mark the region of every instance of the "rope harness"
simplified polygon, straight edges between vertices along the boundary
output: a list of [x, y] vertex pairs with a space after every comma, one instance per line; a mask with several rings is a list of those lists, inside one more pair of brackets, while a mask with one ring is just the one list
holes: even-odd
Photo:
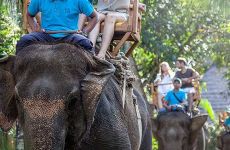
[[125, 108], [126, 100], [126, 98], [127, 90], [131, 90], [132, 94], [133, 104], [135, 109], [137, 121], [138, 123], [138, 127], [140, 139], [139, 143], [141, 143], [142, 135], [142, 125], [141, 116], [138, 104], [137, 103], [137, 98], [133, 93], [133, 87], [132, 83], [134, 82], [136, 78], [131, 69], [128, 58], [122, 53], [120, 55], [114, 58], [109, 60], [115, 67], [116, 68], [115, 75], [116, 76], [118, 81], [121, 86], [122, 92], [122, 100], [121, 104], [123, 109]]

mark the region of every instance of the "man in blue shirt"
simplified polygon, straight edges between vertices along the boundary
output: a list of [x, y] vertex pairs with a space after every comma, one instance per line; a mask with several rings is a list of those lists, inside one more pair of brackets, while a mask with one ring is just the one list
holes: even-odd
[[[93, 7], [88, 0], [31, 0], [28, 9], [27, 19], [30, 26], [32, 30], [32, 33], [23, 36], [18, 42], [16, 48], [17, 49], [16, 53], [22, 49], [23, 47], [27, 46], [32, 43], [37, 41], [46, 42], [55, 42], [59, 41], [70, 42], [77, 44], [81, 46], [87, 50], [92, 51], [93, 49], [92, 42], [87, 38], [79, 34], [59, 33], [61, 31], [74, 31], [78, 30], [78, 22], [79, 14], [84, 14], [91, 19], [88, 25], [84, 28], [82, 30], [83, 33], [88, 34], [95, 26], [98, 20], [98, 16], [96, 12]], [[40, 32], [37, 23], [34, 18], [38, 12], [41, 12], [41, 30]], [[57, 33], [55, 34], [47, 34], [50, 32]]]
[[228, 116], [224, 122], [224, 125], [227, 131], [229, 131], [230, 127], [230, 107], [228, 106], [226, 110], [226, 112]]
[[165, 103], [163, 105], [168, 111], [175, 110], [173, 109], [177, 107], [181, 107], [185, 104], [186, 100], [186, 93], [182, 90], [180, 89], [182, 84], [181, 80], [179, 78], [175, 78], [177, 79], [174, 79], [173, 83], [174, 89], [170, 91], [166, 94], [165, 99], [164, 97]]

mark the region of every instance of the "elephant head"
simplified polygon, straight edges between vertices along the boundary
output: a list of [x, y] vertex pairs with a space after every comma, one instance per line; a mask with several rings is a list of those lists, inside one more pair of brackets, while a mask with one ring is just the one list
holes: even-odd
[[[152, 127], [153, 133], [157, 140], [158, 140], [159, 150], [194, 150], [198, 147], [197, 146], [196, 144], [198, 135], [201, 130], [202, 126], [203, 126], [207, 119], [207, 115], [196, 116], [196, 117], [190, 119], [186, 114], [179, 112], [167, 112], [169, 113], [162, 114], [157, 117], [157, 118], [152, 120]], [[203, 148], [199, 148], [197, 149], [201, 149]]]
[[15, 57], [12, 56], [0, 63], [0, 105], [0, 128], [4, 129], [2, 130], [4, 131], [8, 131], [12, 126], [17, 117], [17, 112], [16, 103], [14, 86], [15, 84], [13, 75], [11, 73], [13, 68], [13, 64], [15, 60]]
[[[115, 71], [113, 65], [104, 60], [100, 60], [92, 56], [79, 47], [66, 43], [53, 44], [39, 43], [28, 46], [21, 51], [12, 62], [8, 61], [7, 60], [6, 65], [12, 64], [12, 69], [6, 73], [12, 78], [11, 88], [1, 87], [1, 90], [8, 90], [12, 97], [16, 97], [10, 101], [8, 96], [1, 94], [0, 104], [3, 106], [7, 104], [6, 100], [12, 103], [12, 107], [18, 114], [19, 121], [24, 131], [24, 135], [25, 149], [40, 149], [44, 150], [53, 149], [76, 149], [80, 144], [82, 139], [86, 137], [94, 120], [94, 117], [98, 102], [99, 102], [101, 93], [105, 85]], [[6, 115], [8, 121], [16, 118], [16, 112], [14, 116]], [[5, 81], [3, 78], [0, 78], [1, 83]], [[9, 113], [6, 109], [5, 114]]]
[[225, 132], [221, 132], [217, 139], [217, 147], [221, 150], [228, 150], [230, 146], [230, 136], [229, 132], [223, 131]]

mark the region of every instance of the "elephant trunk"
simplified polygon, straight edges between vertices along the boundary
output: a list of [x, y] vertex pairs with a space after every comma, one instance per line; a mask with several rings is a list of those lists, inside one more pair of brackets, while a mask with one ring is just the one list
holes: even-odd
[[21, 101], [22, 106], [24, 122], [22, 122], [23, 129], [24, 131], [24, 135], [25, 149], [36, 150], [62, 150], [64, 149], [66, 133], [66, 127], [67, 125], [65, 124], [66, 116], [64, 109], [64, 100], [60, 99], [59, 101], [58, 99], [47, 101], [49, 100], [39, 99], [23, 99], [22, 103]]

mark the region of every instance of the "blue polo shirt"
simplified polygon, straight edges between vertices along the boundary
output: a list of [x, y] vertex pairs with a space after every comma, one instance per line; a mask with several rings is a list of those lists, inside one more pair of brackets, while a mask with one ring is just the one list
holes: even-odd
[[176, 92], [173, 90], [169, 91], [166, 95], [164, 99], [166, 100], [164, 101], [167, 101], [169, 106], [173, 105], [180, 104], [180, 103], [176, 98], [173, 93], [175, 93], [175, 94], [181, 102], [184, 102], [187, 98], [186, 99], [186, 94], [183, 90], [179, 89], [180, 90]]
[[[41, 12], [41, 28], [46, 30], [47, 31], [53, 31], [62, 30], [66, 31], [71, 30], [77, 30], [78, 28], [78, 22], [79, 14], [83, 13], [87, 16], [89, 16], [93, 13], [94, 9], [92, 5], [88, 0], [31, 0], [31, 2], [28, 8], [28, 12], [31, 16], [35, 16], [38, 12]], [[54, 37], [58, 38], [66, 36], [66, 34], [50, 34]]]
[[225, 121], [225, 123], [224, 121], [225, 126], [230, 127], [230, 117], [228, 117]]

